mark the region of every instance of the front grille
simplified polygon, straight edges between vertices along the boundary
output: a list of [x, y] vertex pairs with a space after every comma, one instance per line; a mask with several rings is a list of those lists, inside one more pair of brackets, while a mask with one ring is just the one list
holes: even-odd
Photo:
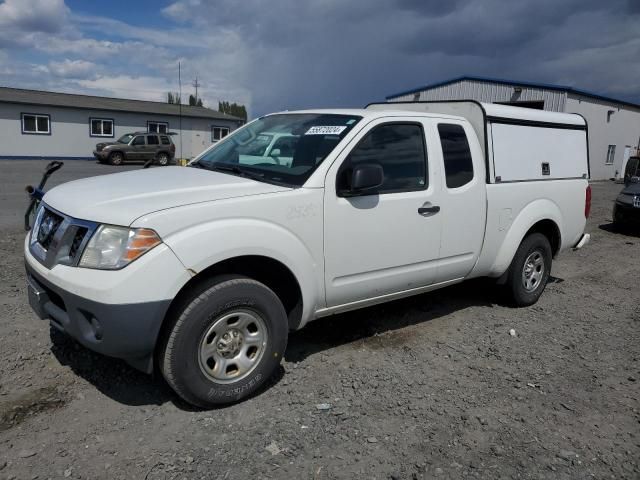
[[78, 262], [86, 244], [97, 227], [95, 223], [72, 218], [54, 210], [48, 206], [43, 205], [41, 210], [38, 214], [30, 242], [30, 251], [45, 267], [50, 268], [57, 264], [75, 266]]
[[47, 251], [51, 245], [53, 239], [63, 221], [63, 217], [47, 209], [45, 209], [36, 233], [38, 243]]
[[88, 230], [86, 227], [78, 227], [72, 241], [69, 251], [69, 255], [70, 259], [74, 260], [79, 252], [81, 246], [83, 241], [84, 240]]

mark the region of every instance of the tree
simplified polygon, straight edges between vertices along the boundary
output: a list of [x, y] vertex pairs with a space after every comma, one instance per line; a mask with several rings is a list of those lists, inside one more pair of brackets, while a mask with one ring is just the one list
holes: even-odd
[[179, 104], [181, 103], [181, 99], [180, 95], [176, 92], [176, 93], [171, 92], [167, 92], [167, 103], [172, 104]]
[[197, 98], [192, 94], [190, 95], [189, 96], [189, 104], [190, 106], [194, 106], [203, 107], [203, 103], [201, 98]]
[[247, 120], [247, 111], [245, 106], [240, 104], [235, 103], [231, 103], [227, 101], [219, 101], [218, 107], [218, 111], [234, 116], [241, 118], [245, 121]]

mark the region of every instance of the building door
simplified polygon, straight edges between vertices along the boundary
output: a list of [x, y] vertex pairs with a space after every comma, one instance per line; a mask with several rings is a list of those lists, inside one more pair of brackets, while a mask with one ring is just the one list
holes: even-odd
[[622, 157], [622, 162], [621, 167], [618, 171], [618, 178], [623, 178], [626, 166], [631, 153], [631, 149], [632, 147], [627, 145], [625, 148], [624, 153]]

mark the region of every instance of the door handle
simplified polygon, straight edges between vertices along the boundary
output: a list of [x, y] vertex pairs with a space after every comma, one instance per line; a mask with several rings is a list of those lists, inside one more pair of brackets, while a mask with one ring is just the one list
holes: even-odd
[[440, 206], [436, 206], [431, 204], [430, 202], [426, 202], [423, 206], [418, 209], [418, 213], [422, 216], [426, 217], [431, 216], [437, 214], [440, 210]]

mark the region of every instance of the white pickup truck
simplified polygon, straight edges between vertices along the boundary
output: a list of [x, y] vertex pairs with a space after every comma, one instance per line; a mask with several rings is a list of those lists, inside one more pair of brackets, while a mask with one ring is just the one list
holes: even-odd
[[[185, 167], [170, 167], [126, 172], [74, 181], [54, 188], [45, 195], [24, 248], [31, 306], [39, 316], [92, 350], [123, 359], [146, 373], [158, 368], [175, 391], [188, 402], [203, 407], [236, 401], [256, 391], [276, 369], [285, 351], [289, 331], [326, 316], [437, 289], [475, 277], [492, 277], [504, 285], [516, 306], [529, 306], [538, 300], [550, 275], [552, 258], [564, 250], [582, 247], [590, 238], [583, 233], [590, 206], [587, 125], [581, 116], [464, 101], [370, 105], [365, 109], [286, 112], [261, 117], [225, 138]], [[263, 147], [275, 137], [287, 137], [288, 146], [271, 158]]]

